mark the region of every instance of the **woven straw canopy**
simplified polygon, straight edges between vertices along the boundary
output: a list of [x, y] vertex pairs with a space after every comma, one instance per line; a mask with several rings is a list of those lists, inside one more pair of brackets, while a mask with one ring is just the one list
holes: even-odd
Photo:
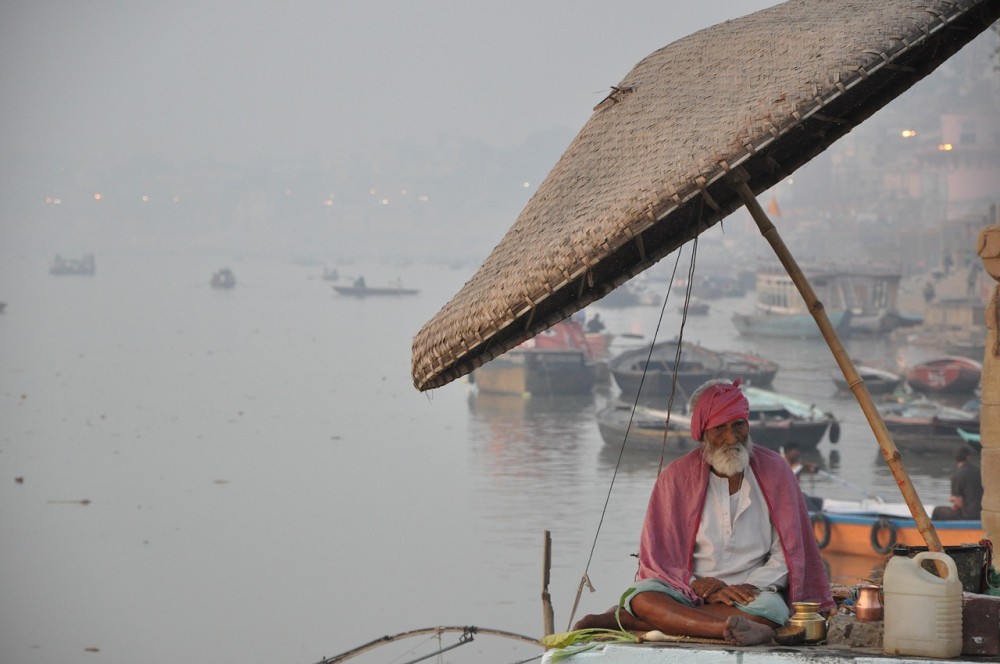
[[701, 233], [742, 205], [735, 183], [744, 180], [755, 195], [767, 190], [936, 68], [1000, 17], [1000, 0], [792, 0], [786, 3], [704, 29], [658, 50], [639, 62], [597, 108], [506, 234], [473, 277], [418, 333], [413, 341], [412, 376], [419, 391], [439, 387], [463, 375], [600, 298]]

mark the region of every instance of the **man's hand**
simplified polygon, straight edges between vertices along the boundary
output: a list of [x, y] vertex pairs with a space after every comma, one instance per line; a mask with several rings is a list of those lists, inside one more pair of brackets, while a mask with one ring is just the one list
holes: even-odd
[[725, 582], [713, 577], [704, 577], [706, 578], [696, 579], [691, 585], [692, 590], [700, 597], [706, 600], [713, 594], [728, 586]]
[[731, 606], [735, 603], [746, 605], [753, 601], [758, 595], [760, 591], [757, 587], [750, 584], [728, 585], [705, 597], [706, 603], [721, 603]]

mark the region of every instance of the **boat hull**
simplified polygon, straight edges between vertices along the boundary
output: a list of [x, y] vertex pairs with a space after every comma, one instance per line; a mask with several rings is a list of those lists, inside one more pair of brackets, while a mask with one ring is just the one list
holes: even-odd
[[593, 363], [588, 362], [584, 352], [573, 350], [551, 350], [525, 349], [511, 351], [487, 363], [475, 371], [472, 378], [480, 392], [495, 394], [584, 394], [592, 391], [597, 371]]
[[[913, 519], [866, 514], [836, 514], [821, 512], [812, 515], [814, 532], [822, 553], [836, 553], [872, 557], [886, 556], [895, 546], [922, 546], [926, 544]], [[979, 542], [984, 537], [981, 521], [956, 520], [932, 522], [943, 546], [955, 546]]]
[[[719, 378], [731, 379], [742, 378], [744, 385], [762, 387], [771, 385], [779, 368], [776, 363], [754, 354], [734, 351], [716, 351], [694, 344], [683, 343], [680, 362], [677, 366], [677, 386], [680, 390], [680, 397], [685, 400], [696, 390], [708, 380]], [[623, 352], [610, 361], [610, 371], [621, 392], [621, 399], [635, 401], [641, 386], [641, 396], [647, 402], [664, 403], [674, 390], [674, 367], [676, 362], [677, 342], [672, 341], [655, 344], [652, 355], [648, 346]]]
[[[748, 314], [734, 313], [731, 319], [740, 335], [750, 337], [779, 338], [821, 339], [821, 331], [812, 315], [806, 314], [792, 314], [788, 315], [768, 314]], [[831, 324], [839, 335], [843, 336], [849, 328], [850, 320], [850, 313], [846, 310], [826, 312]]]
[[[639, 410], [631, 417], [631, 408], [623, 405], [611, 405], [597, 413], [597, 422], [602, 438], [606, 444], [620, 446], [628, 431], [627, 446], [660, 450], [664, 445], [665, 416], [654, 417]], [[777, 451], [794, 441], [802, 451], [815, 450], [834, 421], [825, 419], [805, 420], [786, 418], [777, 419], [751, 410], [750, 435], [753, 443]], [[688, 451], [697, 444], [691, 437], [689, 416], [672, 413], [666, 450], [681, 453]]]
[[400, 296], [415, 295], [419, 293], [419, 290], [392, 287], [384, 288], [356, 287], [352, 286], [333, 286], [333, 290], [342, 295], [357, 297], [378, 296]]
[[959, 394], [972, 393], [980, 384], [982, 373], [982, 367], [978, 362], [962, 357], [956, 357], [932, 361], [916, 365], [908, 369], [906, 373], [906, 379], [909, 385], [916, 391], [927, 393], [940, 393]]
[[[903, 377], [890, 372], [870, 367], [858, 366], [856, 368], [865, 385], [866, 390], [871, 394], [876, 395], [891, 394], [903, 385]], [[850, 387], [842, 372], [838, 370], [829, 374], [839, 392], [850, 392]]]

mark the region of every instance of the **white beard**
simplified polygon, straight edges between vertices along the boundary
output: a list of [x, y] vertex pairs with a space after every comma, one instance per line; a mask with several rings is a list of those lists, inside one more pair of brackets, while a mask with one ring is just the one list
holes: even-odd
[[718, 474], [729, 477], [745, 471], [749, 464], [751, 452], [750, 448], [752, 444], [749, 439], [745, 444], [727, 446], [722, 448], [709, 449], [706, 445], [703, 452], [705, 460]]

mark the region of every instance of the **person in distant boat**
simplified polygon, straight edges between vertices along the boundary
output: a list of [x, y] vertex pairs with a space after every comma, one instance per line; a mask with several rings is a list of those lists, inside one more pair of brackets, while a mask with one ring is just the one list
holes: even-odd
[[617, 617], [625, 629], [640, 631], [658, 630], [666, 634], [717, 639], [743, 646], [768, 643], [788, 620], [792, 601], [818, 601], [824, 613], [836, 608], [799, 484], [787, 461], [777, 453], [751, 442], [748, 402], [738, 381], [712, 380], [698, 388], [690, 398], [691, 434], [702, 445], [669, 464], [658, 477], [650, 497], [640, 539], [639, 564], [635, 585], [623, 596], [620, 612], [616, 606], [604, 613], [585, 616], [573, 628], [617, 628]]
[[936, 292], [934, 286], [929, 280], [925, 285], [923, 293], [923, 296], [926, 303], [930, 303], [934, 299]]
[[596, 313], [586, 324], [586, 332], [591, 333], [600, 333], [605, 329], [605, 325], [601, 318], [599, 313]]
[[[782, 453], [798, 479], [802, 473], [811, 474], [815, 474], [819, 472], [820, 468], [816, 463], [801, 461], [801, 454], [799, 444], [792, 442], [785, 446]], [[811, 512], [822, 511], [823, 499], [819, 497], [804, 494], [807, 509]]]
[[931, 516], [932, 520], [977, 520], [981, 518], [982, 497], [984, 491], [979, 467], [970, 461], [971, 451], [968, 446], [963, 445], [955, 452], [955, 457], [957, 469], [951, 479], [951, 491], [950, 500], [951, 506], [939, 506], [934, 508]]
[[359, 288], [365, 288], [366, 286], [365, 280], [363, 276], [363, 275], [355, 279], [354, 283], [354, 287]]

